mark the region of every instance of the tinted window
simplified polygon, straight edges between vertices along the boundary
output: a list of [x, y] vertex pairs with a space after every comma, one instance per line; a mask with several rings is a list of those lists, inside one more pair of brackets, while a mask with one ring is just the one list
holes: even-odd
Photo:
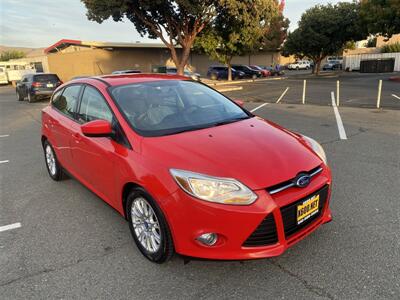
[[52, 103], [55, 108], [56, 108], [62, 113], [70, 117], [74, 117], [74, 112], [78, 101], [79, 93], [81, 86], [82, 85], [73, 85], [66, 87], [63, 92], [59, 97], [53, 97]]
[[168, 80], [119, 86], [112, 88], [112, 94], [126, 118], [134, 129], [141, 134], [145, 136], [158, 136], [177, 133], [179, 132], [222, 125], [221, 123], [228, 123], [238, 121], [242, 119], [249, 118], [249, 115], [238, 106], [220, 94], [202, 84], [190, 81], [182, 81]]
[[111, 124], [113, 117], [112, 113], [106, 102], [106, 101], [100, 93], [94, 87], [86, 86], [84, 91], [82, 97], [80, 108], [78, 114], [78, 118], [79, 122], [83, 123], [99, 119], [108, 120]]
[[35, 75], [33, 79], [35, 80], [33, 81], [44, 82], [58, 82], [59, 80], [58, 76], [54, 74], [43, 74], [39, 75]]

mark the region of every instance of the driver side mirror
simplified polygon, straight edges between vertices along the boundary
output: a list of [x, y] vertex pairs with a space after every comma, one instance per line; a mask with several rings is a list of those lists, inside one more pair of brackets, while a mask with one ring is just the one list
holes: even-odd
[[244, 106], [244, 101], [242, 100], [236, 99], [232, 101], [236, 102], [235, 103], [242, 107]]
[[83, 134], [88, 137], [108, 137], [112, 135], [112, 128], [111, 123], [105, 120], [94, 120], [80, 126]]

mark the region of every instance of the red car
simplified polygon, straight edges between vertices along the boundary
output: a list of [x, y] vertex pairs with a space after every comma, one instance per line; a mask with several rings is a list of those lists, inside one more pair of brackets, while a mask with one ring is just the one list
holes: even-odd
[[250, 65], [251, 68], [255, 70], [260, 71], [263, 77], [266, 77], [271, 76], [271, 72], [268, 70], [264, 69], [257, 65]]
[[50, 105], [42, 111], [42, 141], [47, 169], [51, 178], [58, 181], [66, 174], [73, 176], [113, 207], [128, 220], [133, 238], [141, 252], [151, 261], [159, 263], [166, 261], [175, 252], [185, 256], [222, 260], [263, 258], [279, 255], [332, 218], [329, 206], [331, 175], [322, 146], [312, 139], [292, 132], [252, 114], [233, 101], [203, 84], [180, 76], [148, 74], [128, 74], [77, 79], [61, 86], [53, 93]]

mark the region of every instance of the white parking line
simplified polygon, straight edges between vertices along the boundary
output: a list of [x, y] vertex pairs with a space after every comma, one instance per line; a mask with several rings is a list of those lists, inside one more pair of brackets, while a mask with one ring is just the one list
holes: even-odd
[[0, 138], [9, 137], [9, 135], [7, 134], [3, 135], [0, 135]]
[[0, 164], [7, 163], [10, 161], [8, 160], [2, 160], [4, 161], [0, 161]]
[[347, 140], [347, 136], [344, 128], [342, 120], [337, 107], [336, 104], [334, 92], [332, 90], [331, 95], [332, 105], [333, 107], [336, 120], [338, 128], [340, 139], [345, 140]]
[[400, 97], [394, 94], [392, 94], [393, 97], [399, 99], [400, 101]]
[[268, 103], [264, 103], [260, 105], [250, 111], [251, 112], [253, 112], [265, 106], [266, 105], [270, 104]]
[[0, 232], [14, 229], [19, 228], [21, 227], [21, 223], [17, 222], [19, 223], [15, 223], [3, 226], [0, 226]]
[[279, 103], [285, 95], [289, 89], [289, 87], [287, 87], [281, 95], [276, 102], [277, 103]]

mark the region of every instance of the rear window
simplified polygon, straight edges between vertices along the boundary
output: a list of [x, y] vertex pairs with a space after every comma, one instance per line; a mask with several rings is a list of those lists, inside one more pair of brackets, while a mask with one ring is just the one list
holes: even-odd
[[53, 74], [43, 74], [41, 75], [34, 75], [34, 81], [41, 82], [55, 82], [59, 81], [59, 79], [57, 75]]

